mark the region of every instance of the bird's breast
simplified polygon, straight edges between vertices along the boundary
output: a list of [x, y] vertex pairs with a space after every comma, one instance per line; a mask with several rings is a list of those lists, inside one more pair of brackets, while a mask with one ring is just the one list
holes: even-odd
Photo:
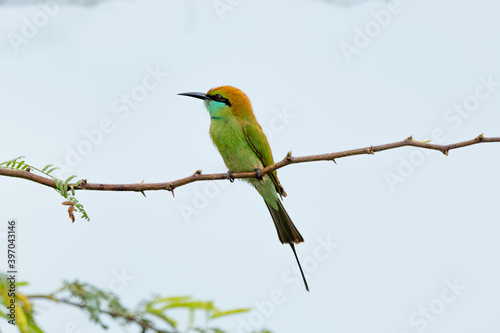
[[210, 129], [210, 135], [215, 145], [219, 151], [227, 167], [234, 172], [251, 171], [257, 168], [261, 168], [264, 167], [248, 142], [242, 126], [238, 121], [230, 120], [225, 121], [221, 119], [212, 119]]

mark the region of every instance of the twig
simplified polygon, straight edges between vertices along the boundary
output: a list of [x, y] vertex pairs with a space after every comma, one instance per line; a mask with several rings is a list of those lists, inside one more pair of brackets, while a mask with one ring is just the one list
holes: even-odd
[[[334, 161], [340, 158], [351, 156], [368, 154], [407, 146], [411, 146], [440, 151], [447, 156], [450, 150], [481, 143], [496, 142], [500, 142], [500, 137], [484, 137], [482, 134], [471, 140], [445, 145], [438, 145], [414, 140], [410, 137], [398, 142], [344, 151], [325, 154], [297, 157], [293, 157], [290, 151], [285, 158], [279, 162], [262, 169], [260, 173], [263, 175], [291, 164], [319, 161]], [[173, 181], [161, 183], [112, 184], [105, 184], [82, 182], [78, 187], [72, 184], [76, 190], [111, 191], [134, 191], [139, 192], [159, 190], [165, 190], [173, 192], [175, 188], [198, 181], [219, 180], [228, 180], [228, 173], [210, 174], [202, 174], [199, 169], [193, 175]], [[12, 169], [2, 167], [0, 170], [0, 176], [14, 177], [26, 179], [49, 187], [56, 188], [56, 184], [54, 180], [22, 170]], [[256, 178], [256, 174], [253, 170], [248, 172], [236, 172], [232, 174], [233, 178]]]
[[[154, 326], [148, 321], [143, 319], [137, 318], [132, 315], [128, 314], [124, 314], [109, 310], [99, 309], [98, 311], [101, 313], [106, 314], [114, 318], [123, 318], [128, 322], [132, 322], [137, 324], [141, 327], [143, 332], [146, 332], [148, 330], [152, 330], [157, 333], [171, 333], [171, 332], [159, 329]], [[52, 295], [28, 295], [27, 297], [30, 299], [42, 299], [51, 300], [58, 303], [62, 303], [70, 305], [81, 308], [85, 308], [88, 306], [83, 303], [78, 303], [67, 300], [66, 299], [58, 298]]]

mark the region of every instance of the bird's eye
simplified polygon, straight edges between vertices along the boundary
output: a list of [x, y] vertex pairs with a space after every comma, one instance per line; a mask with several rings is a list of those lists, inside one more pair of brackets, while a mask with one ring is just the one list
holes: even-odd
[[217, 94], [214, 99], [217, 101], [220, 101], [222, 98], [223, 97], [219, 94]]

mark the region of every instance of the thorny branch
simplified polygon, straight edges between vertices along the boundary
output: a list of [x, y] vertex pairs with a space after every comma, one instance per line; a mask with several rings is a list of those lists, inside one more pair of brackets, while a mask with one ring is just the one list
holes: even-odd
[[[293, 157], [290, 151], [284, 159], [272, 165], [265, 167], [259, 171], [262, 176], [270, 172], [292, 164], [319, 161], [334, 161], [340, 158], [357, 155], [372, 154], [376, 152], [408, 146], [420, 147], [421, 148], [441, 151], [446, 156], [450, 150], [481, 143], [496, 142], [500, 142], [500, 137], [484, 137], [482, 134], [471, 140], [445, 145], [441, 145], [418, 141], [410, 137], [398, 142], [325, 154]], [[202, 174], [201, 170], [197, 170], [193, 175], [180, 179], [168, 182], [158, 183], [113, 184], [88, 183], [87, 181], [82, 182], [78, 187], [74, 186], [76, 190], [111, 191], [133, 191], [140, 192], [158, 190], [167, 190], [173, 193], [174, 189], [187, 184], [198, 181], [217, 180], [228, 180], [228, 173], [210, 174]], [[55, 181], [49, 178], [34, 174], [28, 171], [5, 168], [0, 168], [0, 176], [23, 178], [53, 188], [57, 188]], [[250, 171], [248, 172], [235, 172], [231, 174], [234, 179], [241, 178], [257, 178], [256, 171]]]

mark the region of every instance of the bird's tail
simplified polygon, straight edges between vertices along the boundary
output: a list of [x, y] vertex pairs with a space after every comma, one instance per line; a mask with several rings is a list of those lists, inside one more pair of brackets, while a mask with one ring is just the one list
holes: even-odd
[[303, 237], [301, 235], [291, 220], [289, 216], [283, 206], [280, 200], [277, 200], [278, 210], [276, 210], [266, 202], [267, 207], [271, 215], [278, 233], [278, 236], [282, 244], [287, 244], [300, 243], [304, 241]]
[[266, 202], [266, 205], [271, 215], [275, 225], [281, 243], [285, 244], [290, 244], [291, 247], [298, 264], [305, 286], [306, 290], [309, 291], [308, 285], [299, 260], [295, 250], [294, 244], [303, 242], [305, 240], [303, 238], [291, 220], [289, 216], [283, 206], [280, 200], [277, 200], [278, 210], [276, 210]]

